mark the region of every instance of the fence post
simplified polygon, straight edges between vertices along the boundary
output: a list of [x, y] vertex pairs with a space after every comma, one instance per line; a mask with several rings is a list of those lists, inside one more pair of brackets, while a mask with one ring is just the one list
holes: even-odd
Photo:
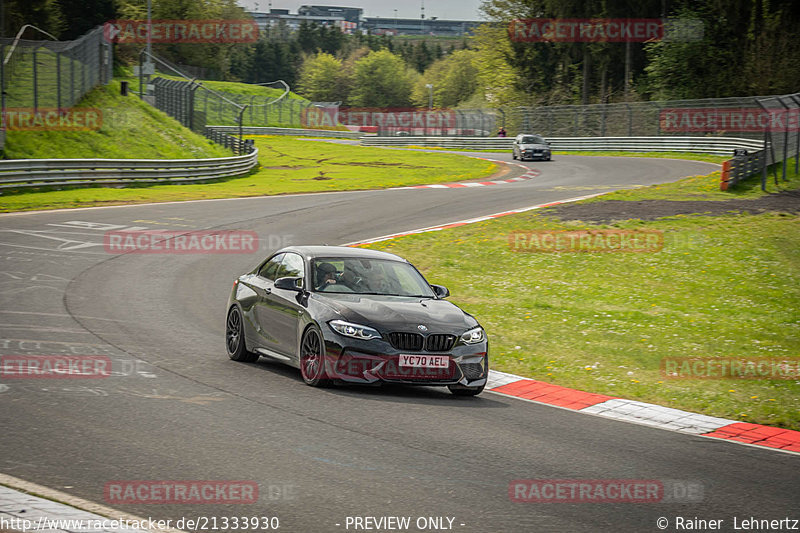
[[194, 80], [192, 80], [190, 88], [190, 93], [188, 109], [189, 107], [189, 115], [188, 119], [189, 129], [195, 131], [195, 125], [194, 121], [195, 111], [195, 97], [197, 88], [199, 88], [199, 84], [195, 84]]
[[789, 141], [789, 129], [788, 125], [789, 121], [790, 107], [784, 103], [782, 97], [778, 97], [777, 99], [781, 106], [786, 109], [786, 124], [784, 133], [783, 154], [782, 173], [782, 177], [783, 181], [788, 181], [786, 175], [787, 171], [786, 169], [788, 161]]
[[59, 110], [59, 114], [62, 107], [61, 96], [61, 53], [57, 51], [56, 56], [56, 78], [57, 100], [57, 107]]
[[633, 122], [633, 111], [631, 107], [628, 103], [625, 103], [625, 107], [627, 108], [628, 112], [628, 137], [632, 136]]
[[[5, 132], [6, 127], [5, 116], [6, 107], [5, 104], [5, 66], [2, 60], [0, 60], [0, 153], [4, 152]], [[0, 58], [5, 58], [5, 45], [0, 43]]]
[[762, 150], [762, 172], [761, 187], [762, 191], [766, 192], [766, 182], [768, 173], [767, 156], [767, 152], [769, 141], [767, 129], [765, 127], [764, 134], [764, 147]]
[[[800, 127], [795, 131], [796, 135], [795, 162], [795, 173], [800, 172]], [[800, 123], [800, 92], [789, 96], [796, 105], [794, 110], [798, 116], [798, 120]], [[788, 117], [787, 122], [788, 124]]]
[[[249, 106], [245, 105], [240, 109], [238, 118], [239, 144], [239, 148], [242, 144], [243, 128], [242, 122], [243, 120], [243, 115]], [[240, 154], [239, 149], [234, 149], [235, 153]]]
[[144, 88], [143, 77], [143, 55], [146, 50], [142, 49], [139, 54], [139, 85], [140, 83], [139, 95], [140, 99], [143, 99], [144, 91], [143, 93]]
[[38, 112], [38, 77], [37, 54], [37, 49], [34, 48], [33, 53], [33, 104], [34, 112]]

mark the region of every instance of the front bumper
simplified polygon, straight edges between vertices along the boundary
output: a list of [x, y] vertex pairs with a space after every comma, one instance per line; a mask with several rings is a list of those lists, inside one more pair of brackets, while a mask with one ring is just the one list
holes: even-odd
[[[485, 385], [488, 375], [488, 345], [486, 341], [473, 345], [457, 345], [447, 352], [412, 352], [396, 350], [387, 342], [377, 339], [370, 341], [337, 342], [341, 339], [326, 339], [326, 373], [328, 378], [356, 384], [368, 384], [383, 382], [419, 385], [461, 385], [469, 387], [477, 387]], [[401, 354], [446, 356], [449, 360], [449, 367], [439, 369], [429, 368], [401, 367], [399, 363]]]
[[521, 152], [520, 159], [523, 160], [535, 160], [537, 159], [542, 160], [546, 160], [550, 158], [550, 152], [545, 152], [543, 151], [539, 152], [533, 151], [535, 152]]

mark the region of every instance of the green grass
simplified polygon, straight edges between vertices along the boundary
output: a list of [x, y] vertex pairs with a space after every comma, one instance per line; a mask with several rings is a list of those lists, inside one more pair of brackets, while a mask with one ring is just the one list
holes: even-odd
[[[533, 211], [443, 231], [408, 236], [369, 246], [405, 256], [421, 269], [430, 281], [450, 287], [452, 301], [476, 316], [487, 329], [491, 345], [491, 366], [495, 369], [577, 389], [648, 402], [736, 420], [800, 429], [800, 380], [696, 380], [664, 378], [660, 370], [661, 359], [686, 357], [797, 358], [800, 346], [800, 217], [777, 214], [674, 217], [651, 222], [632, 220], [609, 226], [559, 221]], [[585, 228], [651, 229], [664, 231], [665, 249], [656, 253], [535, 253], [510, 251], [507, 236], [514, 231], [576, 229]], [[690, 189], [699, 183], [683, 180], [681, 200], [695, 198]], [[648, 197], [646, 189], [636, 189], [628, 199]]]
[[99, 158], [156, 158], [173, 159], [223, 157], [233, 156], [231, 152], [182, 126], [175, 120], [131, 95], [124, 97], [119, 95], [119, 81], [114, 81], [111, 85], [97, 87], [84, 98], [78, 108], [96, 108], [102, 110], [103, 124], [99, 130], [70, 132], [66, 131], [7, 131], [5, 156], [12, 159]]
[[247, 176], [208, 184], [159, 185], [125, 188], [91, 188], [14, 194], [3, 196], [0, 211], [10, 211], [137, 203], [255, 196], [310, 192], [373, 189], [484, 178], [494, 173], [498, 166], [487, 161], [451, 154], [437, 154], [401, 152], [377, 148], [335, 144], [326, 142], [302, 140], [281, 136], [254, 136], [255, 144], [259, 151], [260, 168]]
[[737, 198], [745, 199], [758, 197], [782, 191], [800, 188], [800, 176], [794, 172], [794, 158], [788, 161], [787, 170], [787, 181], [783, 181], [781, 177], [781, 164], [776, 165], [779, 178], [776, 187], [773, 171], [769, 170], [767, 182], [767, 193], [761, 190], [761, 175], [752, 176], [728, 191], [720, 191], [719, 187], [720, 179], [720, 170], [706, 175], [693, 176], [674, 182], [628, 190], [621, 190], [586, 200], [590, 202], [610, 200], [627, 200], [631, 201], [650, 200], [714, 200], [721, 201]]

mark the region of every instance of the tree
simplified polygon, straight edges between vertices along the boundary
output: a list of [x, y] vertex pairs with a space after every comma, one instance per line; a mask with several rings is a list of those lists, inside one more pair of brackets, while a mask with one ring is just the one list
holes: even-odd
[[432, 84], [434, 88], [433, 102], [435, 107], [453, 107], [470, 98], [478, 88], [478, 81], [477, 52], [469, 50], [461, 50], [435, 62], [428, 68], [414, 87], [413, 96], [413, 102], [419, 106], [427, 106], [429, 98], [428, 84]]
[[327, 53], [322, 52], [305, 58], [299, 72], [298, 92], [305, 97], [313, 101], [346, 101], [348, 94], [348, 76], [343, 67], [342, 61]]
[[373, 51], [354, 63], [353, 88], [350, 95], [350, 105], [364, 107], [409, 107], [413, 77], [402, 58], [386, 50]]
[[[0, 5], [0, 11], [2, 23], [1, 36], [13, 38], [23, 25], [31, 24], [58, 37], [65, 27], [64, 19], [59, 4], [58, 0], [1, 0]], [[49, 38], [34, 30], [28, 29], [22, 38], [38, 40], [45, 40]]]
[[660, 42], [647, 45], [648, 64], [645, 88], [649, 96], [659, 99], [675, 99], [738, 96], [795, 92], [800, 84], [800, 35], [797, 29], [800, 24], [800, 13], [797, 2], [790, 0], [732, 0], [724, 5], [709, 1], [693, 3], [678, 8], [678, 16], [703, 21], [704, 39], [698, 42]]
[[478, 27], [475, 32], [476, 58], [475, 62], [478, 70], [478, 85], [484, 100], [488, 105], [498, 107], [512, 105], [520, 105], [524, 103], [524, 93], [517, 89], [517, 82], [518, 74], [508, 59], [512, 56], [511, 42], [507, 37], [506, 28], [486, 24]]

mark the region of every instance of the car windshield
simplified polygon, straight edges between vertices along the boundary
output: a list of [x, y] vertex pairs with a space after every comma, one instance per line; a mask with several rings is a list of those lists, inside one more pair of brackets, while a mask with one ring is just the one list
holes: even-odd
[[522, 144], [545, 144], [545, 142], [543, 138], [539, 136], [536, 136], [533, 135], [529, 136], [523, 136], [520, 142]]
[[334, 293], [349, 293], [433, 298], [435, 295], [430, 286], [414, 267], [404, 262], [378, 259], [330, 257], [332, 258], [316, 258], [312, 260], [313, 290], [317, 292]]

